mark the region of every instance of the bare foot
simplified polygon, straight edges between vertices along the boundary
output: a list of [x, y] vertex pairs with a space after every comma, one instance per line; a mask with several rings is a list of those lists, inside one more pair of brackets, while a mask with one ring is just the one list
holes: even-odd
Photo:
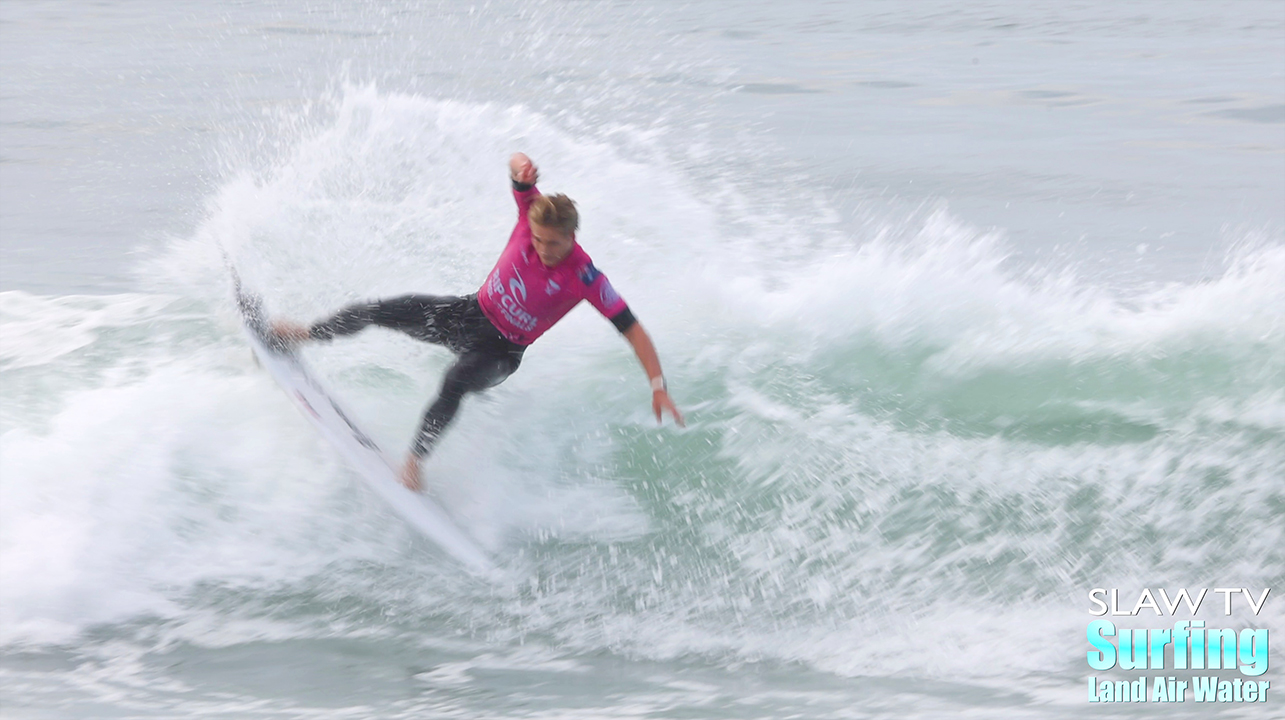
[[278, 338], [283, 341], [291, 343], [300, 343], [310, 339], [310, 335], [309, 328], [303, 324], [288, 320], [279, 319], [272, 322], [270, 325], [272, 333]]
[[413, 492], [419, 492], [422, 487], [420, 480], [420, 471], [419, 460], [412, 452], [408, 457], [399, 474], [399, 479], [402, 485]]

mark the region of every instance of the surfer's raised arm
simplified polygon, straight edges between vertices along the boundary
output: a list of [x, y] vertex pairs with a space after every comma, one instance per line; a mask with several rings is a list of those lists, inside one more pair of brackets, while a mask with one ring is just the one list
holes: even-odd
[[519, 152], [512, 155], [509, 163], [511, 180], [515, 186], [526, 186], [514, 188], [524, 192], [538, 183], [538, 169], [526, 154]]

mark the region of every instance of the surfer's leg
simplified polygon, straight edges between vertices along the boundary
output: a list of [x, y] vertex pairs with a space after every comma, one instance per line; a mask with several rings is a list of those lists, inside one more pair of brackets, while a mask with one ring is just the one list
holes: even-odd
[[421, 457], [428, 454], [441, 433], [454, 417], [465, 394], [480, 391], [499, 384], [516, 370], [520, 363], [521, 353], [500, 353], [472, 352], [462, 355], [446, 373], [438, 396], [428, 409], [412, 447], [412, 452]]
[[326, 340], [334, 337], [354, 334], [371, 325], [402, 331], [419, 340], [447, 345], [448, 334], [466, 305], [465, 298], [450, 296], [406, 295], [399, 297], [349, 305], [325, 320], [312, 324], [310, 334], [313, 339]]

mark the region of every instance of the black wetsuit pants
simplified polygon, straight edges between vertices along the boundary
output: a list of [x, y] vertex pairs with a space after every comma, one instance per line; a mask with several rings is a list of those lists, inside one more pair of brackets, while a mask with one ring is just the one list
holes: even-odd
[[371, 325], [398, 330], [416, 339], [444, 346], [457, 355], [456, 361], [446, 372], [439, 395], [428, 407], [412, 447], [414, 453], [421, 457], [427, 454], [456, 413], [464, 395], [497, 385], [518, 369], [525, 346], [505, 339], [482, 312], [475, 295], [459, 297], [449, 296], [405, 295], [400, 297], [346, 306], [329, 318], [312, 325], [309, 331], [313, 339], [328, 340], [334, 337], [353, 334]]

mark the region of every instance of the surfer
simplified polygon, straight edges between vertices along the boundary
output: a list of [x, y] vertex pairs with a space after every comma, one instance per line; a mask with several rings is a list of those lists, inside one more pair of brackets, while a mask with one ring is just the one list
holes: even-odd
[[429, 405], [398, 477], [410, 490], [420, 490], [420, 464], [455, 415], [464, 395], [496, 386], [517, 370], [525, 349], [582, 300], [587, 300], [627, 338], [650, 380], [653, 410], [658, 421], [666, 410], [681, 427], [684, 419], [670, 397], [654, 345], [623, 299], [576, 241], [578, 213], [574, 203], [565, 195], [544, 196], [537, 190], [538, 169], [525, 154], [515, 153], [510, 160], [510, 176], [518, 210], [518, 221], [496, 264], [477, 293], [465, 296], [410, 295], [349, 305], [328, 318], [309, 325], [279, 319], [272, 324], [273, 333], [286, 342], [324, 341], [355, 333], [372, 325], [398, 330], [418, 340], [445, 346], [456, 355], [456, 361], [446, 372], [437, 398]]

